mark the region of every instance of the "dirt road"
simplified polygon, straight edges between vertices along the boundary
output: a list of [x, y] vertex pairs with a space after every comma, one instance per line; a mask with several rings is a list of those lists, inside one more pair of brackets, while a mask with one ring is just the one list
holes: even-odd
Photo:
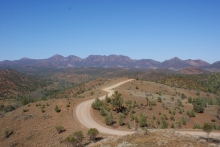
[[[174, 132], [187, 135], [198, 136], [202, 136], [206, 137], [208, 135], [204, 132], [196, 131], [176, 131]], [[209, 136], [212, 137], [220, 137], [220, 132], [211, 132]]]
[[[104, 126], [103, 126], [94, 120], [91, 115], [91, 106], [94, 101], [94, 99], [90, 99], [92, 100], [85, 101], [79, 104], [75, 107], [75, 116], [79, 123], [85, 128], [97, 128], [99, 131], [101, 133], [113, 135], [118, 135], [120, 136], [135, 133], [135, 131], [134, 130], [130, 131], [125, 131], [108, 128], [107, 128]], [[112, 89], [117, 87], [127, 82], [129, 82], [133, 80], [134, 79], [129, 79], [131, 80], [127, 80], [114, 85], [103, 89], [103, 90], [108, 92], [108, 96], [110, 96], [115, 92]], [[193, 135], [200, 136], [206, 136], [206, 134], [205, 132], [191, 131], [185, 131], [187, 130], [182, 131], [178, 130], [179, 131], [175, 131], [176, 133]], [[209, 135], [212, 136], [220, 136], [220, 133], [216, 132], [213, 132]], [[102, 100], [106, 97], [104, 96], [98, 98], [101, 100]]]
[[[94, 101], [94, 99], [90, 99], [92, 100], [85, 101], [76, 106], [75, 111], [75, 115], [80, 124], [84, 127], [89, 128], [97, 128], [99, 131], [101, 133], [115, 135], [120, 135], [120, 136], [134, 133], [134, 131], [124, 131], [113, 129], [107, 128], [101, 125], [95, 121], [92, 117], [90, 112], [91, 106], [91, 105]], [[133, 80], [134, 79], [129, 79], [131, 80], [127, 80], [114, 85], [103, 89], [105, 91], [109, 92], [108, 95], [109, 96], [110, 96], [115, 92], [112, 89], [117, 87], [127, 82], [129, 82]], [[98, 98], [101, 100], [105, 98], [105, 96], [104, 96]]]

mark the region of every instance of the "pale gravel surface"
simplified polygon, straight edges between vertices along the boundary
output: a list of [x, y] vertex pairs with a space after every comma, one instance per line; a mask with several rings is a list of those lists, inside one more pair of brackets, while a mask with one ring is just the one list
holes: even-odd
[[[198, 136], [202, 136], [206, 137], [208, 135], [204, 132], [194, 131], [176, 131], [174, 132], [187, 135]], [[218, 132], [211, 132], [209, 136], [210, 137], [220, 137], [220, 133]]]

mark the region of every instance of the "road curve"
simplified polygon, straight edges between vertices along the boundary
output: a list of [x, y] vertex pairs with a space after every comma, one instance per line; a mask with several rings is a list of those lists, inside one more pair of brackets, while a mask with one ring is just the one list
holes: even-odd
[[[96, 122], [92, 117], [90, 112], [91, 106], [95, 99], [91, 99], [83, 102], [77, 105], [75, 109], [75, 114], [76, 118], [81, 125], [87, 128], [97, 128], [99, 131], [101, 133], [114, 135], [118, 135], [120, 136], [129, 134], [133, 134], [135, 132], [133, 131], [125, 131], [108, 128], [105, 127]], [[112, 89], [117, 87], [127, 82], [129, 82], [133, 80], [134, 79], [130, 79], [116, 84], [112, 86], [105, 88], [102, 90], [109, 92], [108, 95], [109, 96], [110, 96], [115, 92]], [[105, 98], [105, 94], [104, 96], [99, 97], [100, 100], [103, 100]]]

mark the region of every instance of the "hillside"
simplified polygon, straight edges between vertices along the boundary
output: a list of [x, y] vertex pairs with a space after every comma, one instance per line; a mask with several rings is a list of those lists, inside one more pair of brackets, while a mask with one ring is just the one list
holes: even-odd
[[[174, 146], [186, 144], [190, 146], [206, 146], [211, 145], [203, 138], [195, 137], [190, 137], [186, 135], [181, 135], [174, 132], [176, 130], [154, 130], [156, 127], [156, 121], [154, 122], [155, 128], [152, 125], [153, 119], [154, 121], [153, 114], [158, 121], [164, 113], [168, 116], [169, 129], [173, 121], [175, 124], [175, 129], [179, 130], [178, 122], [184, 115], [186, 118], [186, 125], [182, 124], [182, 128], [192, 128], [195, 122], [201, 125], [205, 122], [210, 122], [215, 123], [218, 128], [219, 121], [214, 114], [216, 110], [216, 107], [212, 106], [203, 113], [196, 113], [196, 117], [187, 117], [187, 110], [192, 110], [192, 104], [187, 103], [186, 99], [182, 100], [180, 95], [184, 93], [186, 97], [196, 97], [196, 91], [179, 88], [173, 88], [165, 85], [147, 81], [138, 80], [122, 85], [115, 89], [122, 93], [124, 99], [123, 103], [126, 104], [129, 100], [136, 101], [136, 105], [133, 107], [134, 115], [138, 117], [140, 112], [147, 116], [146, 121], [150, 125], [146, 128], [151, 129], [147, 136], [143, 134], [140, 127], [138, 125], [138, 134], [119, 137], [111, 136], [104, 134], [99, 134], [96, 143], [92, 143], [86, 135], [88, 130], [79, 124], [74, 114], [75, 106], [83, 101], [98, 97], [107, 94], [102, 89], [104, 88], [125, 80], [126, 78], [114, 79], [97, 79], [82, 83], [66, 90], [49, 100], [30, 103], [4, 115], [1, 115], [0, 120], [0, 125], [2, 129], [0, 135], [0, 146], [7, 146], [26, 147], [33, 146], [66, 146], [65, 139], [67, 137], [75, 131], [82, 131], [85, 137], [83, 140], [83, 145], [94, 146], [108, 145], [111, 146], [130, 144], [138, 146], [156, 146], [154, 145], [161, 146], [172, 145]], [[127, 120], [130, 124], [131, 129], [128, 129], [126, 124], [119, 126], [117, 113], [114, 110], [113, 114], [116, 122], [113, 126], [108, 126], [104, 124], [104, 126], [111, 127], [115, 129], [130, 130], [134, 130], [135, 124], [130, 119], [130, 112], [124, 121], [125, 124]], [[178, 110], [181, 108], [176, 108], [175, 121], [171, 120], [170, 117], [169, 109], [174, 111], [174, 104], [177, 99], [181, 99], [184, 110], [181, 115]], [[157, 102], [156, 106], [152, 106], [152, 110], [148, 109], [151, 107], [146, 105], [147, 102], [146, 97], [148, 95], [149, 101], [156, 100], [160, 97], [162, 98], [162, 102]], [[103, 118], [97, 110], [93, 110], [92, 112], [96, 121], [102, 124]], [[66, 130], [59, 134], [55, 127], [61, 125]], [[4, 137], [4, 131], [8, 128], [10, 134], [8, 137]], [[205, 97], [207, 93], [203, 92], [199, 92], [201, 97]], [[213, 99], [217, 96], [210, 94], [209, 98]], [[60, 111], [55, 112], [55, 106], [57, 105]], [[158, 111], [161, 111], [161, 116], [159, 115]], [[210, 121], [214, 118], [215, 122]], [[76, 97], [73, 94], [78, 93]], [[174, 98], [172, 102], [171, 96]], [[166, 104], [164, 107], [162, 103]], [[168, 135], [170, 138], [167, 140]]]
[[19, 95], [21, 95], [32, 92], [40, 88], [47, 86], [49, 83], [44, 80], [31, 76], [29, 76], [11, 69], [7, 69], [5, 70], [0, 70], [0, 99], [11, 98], [13, 98]]
[[198, 68], [192, 67], [188, 67], [190, 68], [184, 68], [178, 71], [177, 73], [182, 74], [210, 74], [211, 72]]

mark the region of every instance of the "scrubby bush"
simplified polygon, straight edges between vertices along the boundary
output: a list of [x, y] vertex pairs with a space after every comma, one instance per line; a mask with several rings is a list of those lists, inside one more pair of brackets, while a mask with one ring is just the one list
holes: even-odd
[[112, 113], [111, 113], [105, 116], [105, 124], [108, 125], [112, 125], [114, 121], [114, 119]]
[[72, 135], [68, 135], [70, 136], [66, 137], [64, 141], [67, 145], [68, 146], [72, 146], [73, 147], [77, 146], [77, 139]]
[[131, 129], [130, 123], [128, 121], [126, 124], [128, 129]]
[[166, 129], [168, 126], [168, 124], [166, 120], [164, 119], [162, 119], [161, 128], [162, 129]]
[[189, 117], [195, 117], [195, 113], [194, 110], [189, 111], [188, 109], [187, 114]]
[[102, 116], [106, 116], [107, 115], [106, 110], [102, 107], [100, 111], [100, 113]]
[[173, 122], [172, 121], [171, 128], [174, 128], [175, 127]]
[[26, 109], [23, 109], [23, 112], [28, 112], [30, 110]]
[[82, 132], [83, 131], [77, 131], [73, 133], [73, 136], [76, 138], [77, 142], [77, 146], [81, 146], [82, 144], [83, 138], [84, 140], [84, 136]]
[[200, 124], [196, 123], [195, 123], [193, 127], [193, 129], [201, 129], [201, 128]]
[[59, 134], [66, 131], [67, 130], [63, 128], [65, 127], [58, 125], [60, 126], [55, 126], [55, 128], [58, 134]]
[[102, 101], [98, 98], [96, 98], [94, 102], [92, 104], [92, 108], [97, 110], [101, 110], [100, 109], [102, 105]]
[[182, 118], [182, 124], [185, 125], [186, 125], [186, 119], [184, 115]]
[[193, 103], [192, 101], [193, 106], [193, 110], [198, 113], [203, 113], [204, 111], [204, 104], [205, 106], [203, 99], [201, 98], [197, 98], [193, 99]]
[[119, 113], [118, 123], [121, 127], [124, 123], [123, 122], [124, 117], [125, 119], [125, 115], [121, 113], [120, 115]]
[[4, 137], [7, 138], [11, 135], [13, 134], [13, 130], [8, 129], [10, 128], [5, 128], [4, 131]]
[[110, 103], [111, 101], [111, 99], [107, 96], [109, 95], [106, 95], [105, 100], [106, 103]]
[[147, 127], [146, 116], [141, 113], [140, 112], [139, 121], [139, 126], [142, 127]]
[[96, 138], [99, 133], [99, 131], [95, 128], [91, 128], [87, 131], [89, 132], [87, 133], [90, 139], [90, 140], [95, 141]]
[[56, 105], [55, 107], [55, 111], [58, 113], [62, 110]]
[[188, 103], [192, 103], [192, 98], [190, 96], [188, 99]]
[[209, 135], [213, 129], [213, 125], [210, 123], [204, 123], [202, 128], [204, 132], [205, 131], [207, 134], [208, 137]]
[[162, 102], [162, 98], [160, 97], [158, 97], [157, 100], [157, 102]]
[[181, 98], [184, 99], [186, 98], [185, 94], [183, 93], [182, 92]]
[[177, 99], [177, 104], [178, 108], [180, 106], [182, 106], [182, 101], [179, 99]]

